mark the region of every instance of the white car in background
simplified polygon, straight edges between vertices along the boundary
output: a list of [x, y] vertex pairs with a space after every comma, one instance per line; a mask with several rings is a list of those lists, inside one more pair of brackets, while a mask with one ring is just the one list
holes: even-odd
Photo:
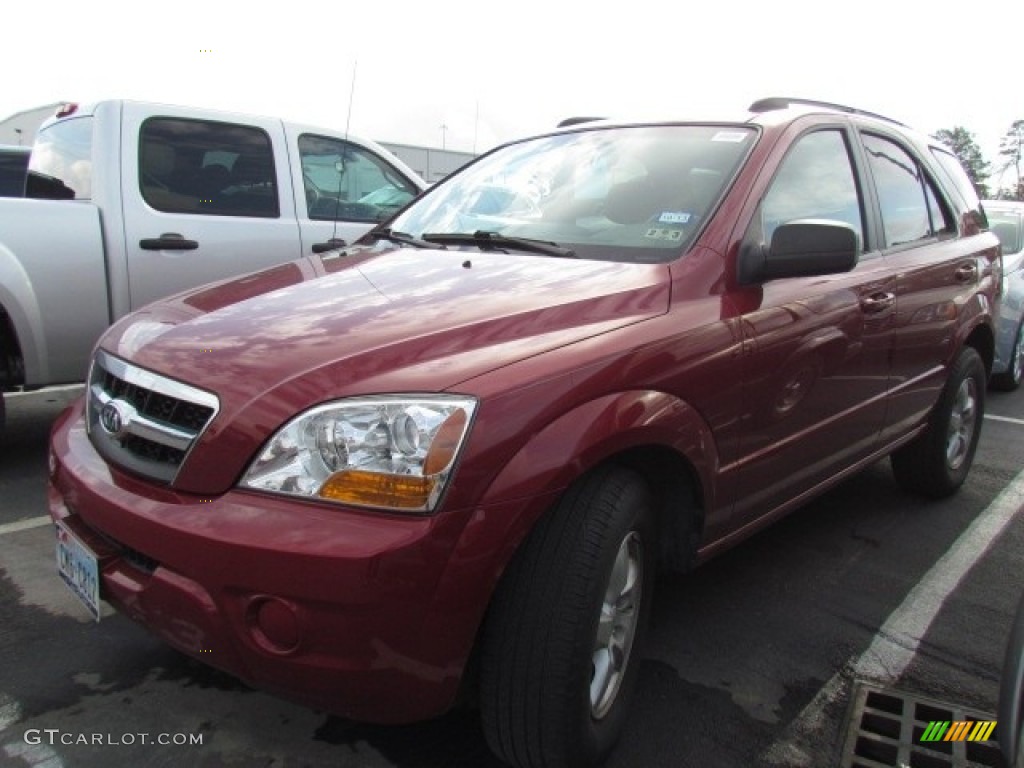
[[998, 319], [995, 356], [991, 382], [993, 387], [1007, 391], [1015, 390], [1021, 385], [1024, 354], [1024, 202], [1000, 200], [983, 201], [991, 231], [1000, 239], [1003, 251], [1003, 297]]

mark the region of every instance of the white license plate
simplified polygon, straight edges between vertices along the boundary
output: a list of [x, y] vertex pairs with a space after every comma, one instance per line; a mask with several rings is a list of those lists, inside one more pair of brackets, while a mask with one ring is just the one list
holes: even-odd
[[99, 569], [97, 556], [61, 522], [56, 522], [56, 556], [58, 572], [67, 585], [85, 605], [97, 622], [100, 618]]

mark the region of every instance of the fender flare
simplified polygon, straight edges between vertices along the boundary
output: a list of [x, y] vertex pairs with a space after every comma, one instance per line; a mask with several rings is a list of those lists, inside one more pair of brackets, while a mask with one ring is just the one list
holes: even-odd
[[634, 390], [604, 396], [573, 408], [536, 433], [506, 464], [491, 483], [481, 501], [484, 506], [516, 498], [562, 491], [578, 477], [610, 456], [634, 448], [662, 445], [685, 457], [694, 467], [704, 498], [711, 499], [712, 479], [718, 463], [717, 451], [710, 428], [696, 410], [675, 396], [657, 391]]
[[0, 309], [9, 317], [22, 355], [26, 384], [48, 380], [46, 341], [41, 332], [44, 326], [40, 307], [31, 279], [16, 255], [4, 244], [0, 242]]

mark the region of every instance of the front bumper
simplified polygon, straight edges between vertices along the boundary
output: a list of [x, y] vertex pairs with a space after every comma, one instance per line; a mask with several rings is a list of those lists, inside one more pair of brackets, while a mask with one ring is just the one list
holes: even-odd
[[49, 509], [54, 520], [63, 520], [99, 557], [101, 597], [187, 654], [260, 687], [353, 719], [386, 723], [408, 722], [437, 715], [450, 707], [487, 598], [478, 581], [459, 601], [448, 588], [438, 596], [439, 583], [459, 583], [448, 564], [469, 515], [451, 512], [431, 517], [401, 516], [347, 509], [236, 490], [214, 498], [201, 498], [145, 482], [112, 468], [96, 453], [86, 434], [81, 400], [60, 416], [52, 431]]

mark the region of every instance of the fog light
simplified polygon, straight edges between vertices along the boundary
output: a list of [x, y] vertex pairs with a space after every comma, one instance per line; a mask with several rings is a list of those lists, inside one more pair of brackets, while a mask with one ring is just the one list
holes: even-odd
[[301, 630], [296, 608], [291, 603], [275, 597], [261, 596], [252, 599], [248, 607], [247, 616], [250, 634], [256, 643], [267, 652], [277, 655], [287, 655], [295, 652], [301, 643]]

